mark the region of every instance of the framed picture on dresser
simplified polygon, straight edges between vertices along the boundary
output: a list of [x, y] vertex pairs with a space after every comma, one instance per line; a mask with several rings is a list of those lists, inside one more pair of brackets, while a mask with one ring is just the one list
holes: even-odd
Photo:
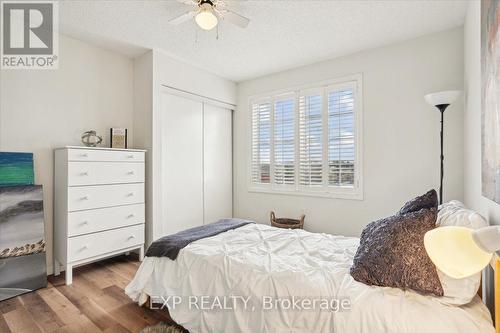
[[111, 128], [110, 131], [110, 146], [111, 148], [115, 148], [126, 149], [128, 145], [128, 130], [123, 128]]

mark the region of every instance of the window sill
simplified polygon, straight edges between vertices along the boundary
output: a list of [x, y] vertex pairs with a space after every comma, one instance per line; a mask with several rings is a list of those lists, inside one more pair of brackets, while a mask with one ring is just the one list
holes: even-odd
[[282, 189], [276, 189], [257, 187], [250, 187], [247, 192], [254, 193], [259, 193], [279, 195], [301, 196], [308, 197], [314, 197], [336, 199], [354, 200], [363, 201], [364, 197], [362, 191], [359, 189], [354, 189], [343, 192], [337, 192], [305, 191], [301, 191]]

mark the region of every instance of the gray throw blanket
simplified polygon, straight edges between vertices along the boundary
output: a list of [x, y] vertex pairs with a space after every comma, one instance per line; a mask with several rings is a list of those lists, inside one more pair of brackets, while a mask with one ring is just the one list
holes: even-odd
[[167, 257], [173, 260], [176, 259], [181, 249], [193, 242], [197, 240], [214, 236], [227, 231], [235, 229], [254, 222], [252, 221], [240, 219], [222, 219], [217, 222], [189, 229], [170, 235], [161, 238], [153, 242], [148, 249], [146, 253], [146, 257]]

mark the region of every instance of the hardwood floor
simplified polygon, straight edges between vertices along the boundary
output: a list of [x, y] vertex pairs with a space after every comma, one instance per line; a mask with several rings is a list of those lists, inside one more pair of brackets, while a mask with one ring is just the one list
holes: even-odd
[[73, 285], [66, 286], [64, 280], [64, 273], [57, 277], [50, 276], [48, 287], [40, 290], [0, 302], [0, 333], [80, 332], [132, 333], [138, 332], [144, 327], [155, 324], [161, 321], [172, 323], [167, 311], [152, 310], [139, 306], [131, 301], [124, 293], [124, 288], [133, 277], [140, 263], [132, 255], [112, 258], [107, 260], [74, 269]]

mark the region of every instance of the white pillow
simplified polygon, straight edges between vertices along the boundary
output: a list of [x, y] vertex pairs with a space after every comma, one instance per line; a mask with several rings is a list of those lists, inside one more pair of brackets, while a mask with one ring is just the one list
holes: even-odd
[[436, 223], [437, 226], [460, 226], [467, 227], [473, 229], [477, 229], [488, 226], [487, 222], [481, 215], [474, 211], [465, 208], [464, 204], [456, 200], [455, 200], [442, 204], [439, 208], [438, 215]]
[[[474, 297], [477, 293], [481, 280], [481, 272], [475, 275], [464, 279], [454, 279], [437, 270], [439, 278], [443, 288], [444, 296], [437, 299], [443, 303], [451, 305], [462, 305], [471, 302]], [[438, 215], [436, 223], [437, 227], [446, 226], [461, 226], [476, 229], [484, 227], [488, 225], [487, 221], [479, 214], [469, 209], [465, 208], [464, 204], [459, 201], [454, 200], [444, 204], [439, 207]]]

